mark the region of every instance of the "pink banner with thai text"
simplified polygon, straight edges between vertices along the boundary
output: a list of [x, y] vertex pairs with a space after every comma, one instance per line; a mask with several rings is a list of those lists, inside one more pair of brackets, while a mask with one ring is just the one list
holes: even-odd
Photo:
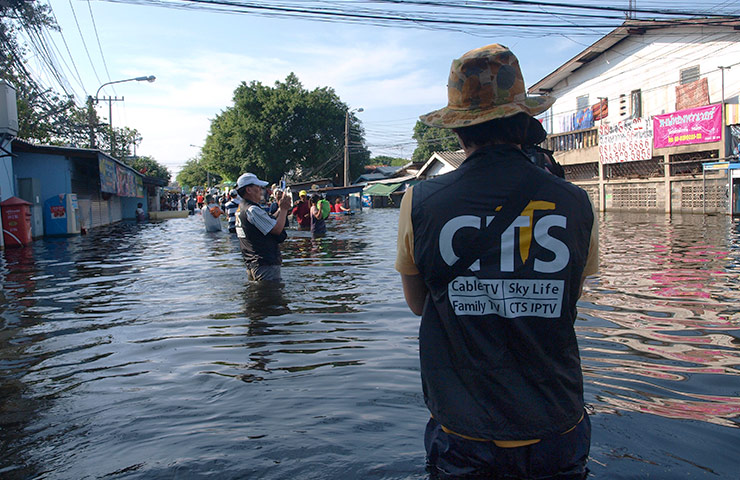
[[663, 115], [657, 115], [653, 117], [654, 148], [663, 148], [689, 144], [703, 143], [720, 141], [722, 137], [722, 128], [721, 105], [717, 104], [683, 110]]

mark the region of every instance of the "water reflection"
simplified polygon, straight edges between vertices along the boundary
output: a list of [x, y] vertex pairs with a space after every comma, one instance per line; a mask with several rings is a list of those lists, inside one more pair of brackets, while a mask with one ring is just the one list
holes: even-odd
[[[272, 282], [248, 282], [245, 289], [244, 296], [245, 317], [252, 319], [256, 325], [262, 318], [284, 315], [291, 312], [288, 306], [288, 302], [283, 293], [283, 285]], [[254, 330], [250, 335], [259, 335], [262, 333], [258, 330]]]
[[710, 216], [700, 230], [696, 228], [696, 218], [622, 215], [615, 218], [606, 215], [601, 224], [602, 269], [598, 280], [587, 290], [581, 312], [596, 320], [579, 326], [579, 330], [588, 340], [582, 354], [589, 382], [598, 388], [596, 408], [603, 412], [620, 410], [648, 413], [669, 418], [692, 419], [728, 426], [738, 426], [740, 399], [737, 388], [740, 362], [737, 276], [727, 272], [727, 261], [731, 250], [737, 251], [737, 237], [730, 235], [731, 219]]

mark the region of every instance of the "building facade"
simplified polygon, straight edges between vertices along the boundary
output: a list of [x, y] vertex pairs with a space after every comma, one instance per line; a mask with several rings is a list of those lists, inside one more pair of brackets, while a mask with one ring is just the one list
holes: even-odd
[[[738, 202], [740, 178], [733, 178], [734, 170], [717, 168], [724, 161], [737, 162], [737, 139], [739, 135], [738, 98], [740, 91], [740, 22], [719, 18], [674, 21], [628, 21], [577, 55], [531, 87], [529, 93], [553, 95], [557, 99], [552, 108], [539, 117], [549, 134], [544, 146], [554, 151], [555, 158], [564, 166], [567, 178], [587, 190], [597, 210], [629, 210], [659, 212], [730, 213]], [[710, 170], [705, 167], [709, 162], [715, 165]]]

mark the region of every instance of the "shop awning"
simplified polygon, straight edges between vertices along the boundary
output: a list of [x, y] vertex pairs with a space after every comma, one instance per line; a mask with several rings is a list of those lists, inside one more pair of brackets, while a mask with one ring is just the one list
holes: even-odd
[[388, 196], [392, 193], [396, 191], [403, 183], [382, 184], [376, 183], [365, 187], [363, 190], [363, 195], [380, 196]]

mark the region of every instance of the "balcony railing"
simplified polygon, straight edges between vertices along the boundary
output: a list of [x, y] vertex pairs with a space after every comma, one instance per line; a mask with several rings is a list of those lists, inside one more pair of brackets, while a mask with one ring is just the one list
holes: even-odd
[[568, 132], [564, 133], [548, 135], [547, 139], [543, 143], [543, 147], [556, 152], [561, 151], [566, 151], [598, 146], [598, 126], [588, 129]]

